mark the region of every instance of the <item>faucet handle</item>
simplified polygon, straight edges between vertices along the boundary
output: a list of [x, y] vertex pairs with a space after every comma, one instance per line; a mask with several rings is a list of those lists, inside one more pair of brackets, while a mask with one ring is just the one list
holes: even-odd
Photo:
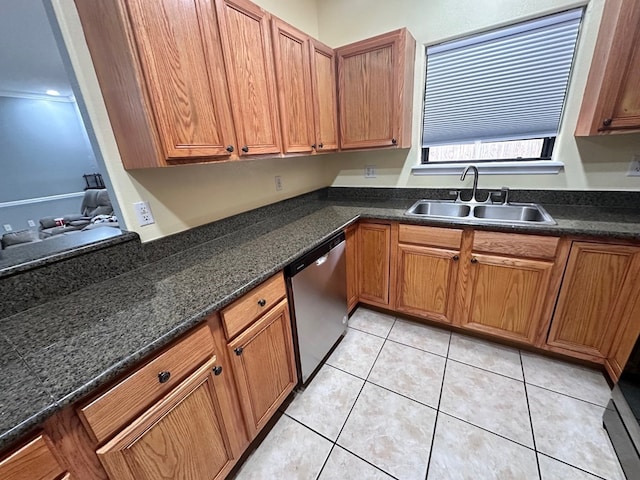
[[488, 202], [493, 203], [498, 203], [507, 204], [509, 200], [509, 187], [503, 187], [499, 190], [491, 191], [487, 200]]

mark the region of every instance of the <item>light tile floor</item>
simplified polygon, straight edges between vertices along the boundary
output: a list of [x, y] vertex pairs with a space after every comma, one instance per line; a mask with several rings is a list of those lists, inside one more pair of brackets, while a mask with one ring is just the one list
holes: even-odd
[[358, 479], [477, 479], [593, 480], [598, 478], [623, 480], [624, 476], [606, 433], [602, 427], [602, 417], [610, 392], [603, 375], [593, 370], [375, 312], [360, 307], [352, 317], [347, 335], [306, 389], [298, 393], [274, 428], [238, 472], [237, 479], [297, 479], [301, 480]]

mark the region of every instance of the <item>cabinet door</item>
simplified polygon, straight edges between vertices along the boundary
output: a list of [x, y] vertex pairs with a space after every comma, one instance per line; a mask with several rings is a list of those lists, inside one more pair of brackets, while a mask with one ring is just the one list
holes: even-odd
[[275, 64], [282, 130], [283, 146], [284, 153], [301, 152], [311, 152], [314, 141], [314, 134], [312, 100], [312, 90], [309, 39], [305, 34], [282, 21], [274, 18], [272, 22]]
[[357, 272], [359, 296], [361, 301], [385, 306], [389, 304], [390, 251], [391, 237], [391, 225], [361, 223], [358, 228], [358, 268]]
[[345, 247], [346, 263], [347, 293], [347, 302], [348, 312], [351, 312], [358, 302], [357, 262], [357, 225], [352, 225], [346, 229], [345, 233], [346, 241]]
[[636, 47], [640, 42], [640, 3], [636, 0], [608, 0], [605, 5], [593, 60], [589, 74], [583, 102], [576, 129], [576, 136], [595, 135], [601, 133], [622, 132], [633, 130], [640, 130], [640, 59], [640, 50]]
[[151, 100], [160, 142], [167, 160], [200, 157], [230, 156], [227, 146], [235, 144], [221, 48], [212, 7], [208, 2], [197, 0], [163, 0], [155, 2], [140, 0], [127, 0], [127, 6], [147, 89]]
[[553, 266], [551, 262], [523, 259], [517, 259], [498, 256], [473, 254], [466, 286], [466, 298], [462, 326], [503, 337], [507, 339], [530, 343], [534, 343], [541, 323], [541, 314], [546, 294], [549, 288], [551, 272]]
[[58, 463], [48, 445], [44, 436], [40, 435], [29, 443], [14, 453], [5, 458], [0, 459], [0, 478], [4, 480], [57, 480], [64, 473], [64, 469]]
[[459, 252], [448, 250], [400, 244], [398, 248], [398, 264], [396, 310], [403, 312], [444, 322], [451, 323], [453, 314], [456, 282], [459, 257]]
[[221, 385], [215, 372], [216, 362], [215, 356], [164, 398], [103, 447], [96, 451], [111, 480], [163, 480], [194, 479], [211, 480], [224, 478], [232, 466], [233, 458], [229, 444], [227, 429], [235, 426], [225, 424], [216, 390]]
[[237, 140], [240, 147], [238, 155], [277, 153], [281, 151], [281, 134], [276, 93], [274, 65], [268, 14], [248, 0], [215, 0], [220, 29]]
[[251, 439], [258, 433], [297, 384], [297, 374], [293, 350], [291, 326], [287, 301], [283, 300], [259, 320], [247, 329], [228, 345], [234, 368], [236, 381], [247, 428]]
[[336, 69], [335, 51], [314, 39], [310, 40], [311, 59], [312, 91], [315, 131], [315, 141], [317, 153], [338, 149], [338, 113]]
[[411, 107], [409, 100], [412, 95], [415, 40], [403, 29], [362, 41], [336, 50], [338, 61], [338, 89], [340, 136], [340, 148], [345, 149], [400, 146], [408, 148], [410, 144]]
[[640, 260], [640, 248], [615, 245], [609, 245], [581, 242], [574, 242], [572, 246], [555, 313], [554, 313], [547, 343], [552, 346], [566, 348], [599, 358], [606, 358], [623, 315], [623, 311], [629, 298], [628, 290], [637, 280], [633, 274], [638, 267]]

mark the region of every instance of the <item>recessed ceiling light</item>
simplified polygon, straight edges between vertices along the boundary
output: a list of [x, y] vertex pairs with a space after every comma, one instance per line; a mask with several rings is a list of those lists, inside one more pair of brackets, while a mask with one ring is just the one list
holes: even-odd
[[50, 89], [46, 90], [46, 92], [47, 95], [56, 96], [60, 96], [60, 92], [56, 90]]

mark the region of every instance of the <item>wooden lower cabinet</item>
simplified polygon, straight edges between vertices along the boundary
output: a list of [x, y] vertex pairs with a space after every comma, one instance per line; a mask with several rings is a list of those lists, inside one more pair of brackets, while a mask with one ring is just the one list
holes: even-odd
[[396, 310], [406, 313], [448, 323], [452, 322], [454, 307], [454, 300], [456, 289], [456, 283], [460, 252], [456, 251], [420, 246], [399, 244], [398, 249], [398, 270], [397, 279]]
[[352, 225], [345, 230], [345, 250], [346, 264], [347, 286], [347, 302], [348, 312], [351, 312], [358, 302], [357, 260], [357, 225]]
[[533, 344], [536, 339], [541, 321], [541, 314], [550, 283], [553, 263], [545, 261], [505, 257], [495, 255], [473, 254], [466, 284], [466, 297], [462, 325], [472, 329], [497, 335], [508, 339]]
[[254, 438], [297, 384], [297, 373], [294, 355], [288, 303], [285, 299], [249, 327], [235, 339], [228, 344], [243, 412], [250, 439]]
[[48, 440], [44, 435], [40, 435], [18, 450], [4, 459], [0, 459], [0, 479], [5, 480], [54, 480], [71, 478], [65, 471], [58, 462], [48, 444]]
[[609, 356], [613, 342], [620, 327], [633, 310], [640, 310], [631, 304], [639, 292], [636, 286], [640, 267], [640, 247], [582, 242], [573, 242], [562, 286], [547, 343], [551, 347], [580, 353], [596, 361], [601, 361]]
[[204, 480], [223, 479], [233, 466], [234, 458], [229, 444], [228, 429], [234, 426], [226, 425], [216, 390], [217, 377], [224, 372], [216, 370], [216, 358], [213, 357], [171, 392], [96, 452], [111, 480], [157, 480], [200, 479]]
[[357, 259], [357, 272], [358, 292], [360, 301], [382, 306], [389, 306], [389, 298], [390, 267], [391, 243], [391, 225], [363, 222], [358, 226]]

